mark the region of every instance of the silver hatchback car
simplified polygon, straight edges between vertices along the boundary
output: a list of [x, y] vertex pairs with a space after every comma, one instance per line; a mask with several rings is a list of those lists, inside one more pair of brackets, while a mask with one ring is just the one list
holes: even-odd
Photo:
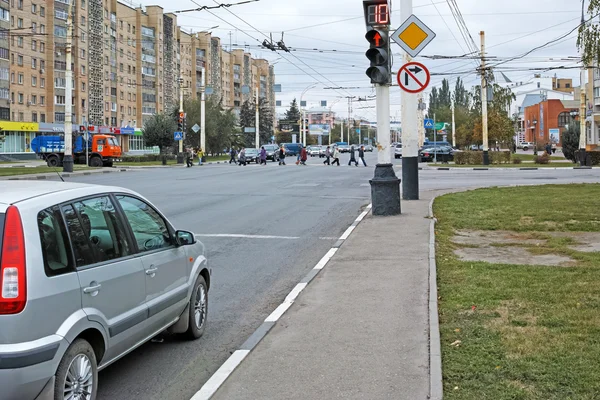
[[4, 400], [53, 399], [79, 399], [94, 400], [98, 385], [98, 372], [163, 331], [184, 334], [191, 339], [199, 338], [205, 330], [211, 273], [207, 264], [204, 245], [190, 232], [175, 230], [166, 218], [145, 198], [134, 192], [123, 188], [55, 182], [0, 181], [0, 398]]

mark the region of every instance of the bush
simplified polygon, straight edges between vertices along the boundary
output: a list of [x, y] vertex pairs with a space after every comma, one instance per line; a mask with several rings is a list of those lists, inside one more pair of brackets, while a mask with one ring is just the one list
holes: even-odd
[[550, 160], [550, 158], [548, 154], [544, 152], [542, 155], [535, 156], [534, 159], [534, 163], [537, 164], [549, 164]]
[[490, 161], [491, 164], [495, 164], [510, 163], [511, 157], [511, 152], [509, 151], [502, 151], [498, 152], [488, 152]]
[[512, 163], [515, 164], [520, 164], [522, 163], [522, 159], [518, 157], [513, 157], [512, 159]]
[[575, 163], [577, 160], [576, 152], [578, 151], [579, 145], [579, 141], [580, 131], [579, 124], [569, 124], [569, 129], [562, 133], [562, 151], [566, 159], [570, 160]]
[[[591, 166], [596, 165], [600, 165], [600, 151], [595, 150], [593, 151], [586, 151], [586, 156], [588, 162], [589, 160], [589, 165]], [[575, 158], [576, 162], [579, 162], [579, 150], [575, 151]], [[588, 165], [587, 162], [586, 165]]]
[[463, 151], [454, 153], [454, 160], [455, 164], [460, 165], [481, 165], [483, 162], [483, 153], [479, 151]]
[[[126, 155], [122, 157], [123, 162], [135, 163], [136, 162], [155, 162], [160, 161], [162, 160], [162, 156], [158, 154], [145, 154], [138, 156]], [[166, 155], [166, 158], [170, 160], [176, 158], [176, 156], [174, 155]]]

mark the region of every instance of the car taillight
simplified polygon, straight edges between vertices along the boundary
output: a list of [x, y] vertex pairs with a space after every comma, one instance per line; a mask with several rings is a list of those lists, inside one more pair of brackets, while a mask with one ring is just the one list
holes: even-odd
[[21, 218], [18, 209], [14, 206], [9, 206], [6, 212], [5, 218], [3, 242], [0, 265], [0, 314], [16, 314], [21, 312], [25, 308], [26, 300], [26, 275], [25, 244], [23, 228]]

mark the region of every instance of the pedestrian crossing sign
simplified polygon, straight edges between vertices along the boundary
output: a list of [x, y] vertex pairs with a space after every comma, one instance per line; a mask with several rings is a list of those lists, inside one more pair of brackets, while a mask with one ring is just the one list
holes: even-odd
[[424, 122], [424, 127], [427, 129], [433, 129], [434, 127], [434, 123], [433, 119], [425, 119]]
[[182, 132], [174, 132], [174, 140], [178, 141], [182, 140], [183, 135]]

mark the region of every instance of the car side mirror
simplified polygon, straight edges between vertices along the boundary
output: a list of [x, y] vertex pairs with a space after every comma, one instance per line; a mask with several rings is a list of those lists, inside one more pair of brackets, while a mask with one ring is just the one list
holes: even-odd
[[191, 232], [179, 230], [177, 231], [176, 232], [176, 237], [178, 245], [182, 246], [194, 244], [196, 242], [194, 236]]

